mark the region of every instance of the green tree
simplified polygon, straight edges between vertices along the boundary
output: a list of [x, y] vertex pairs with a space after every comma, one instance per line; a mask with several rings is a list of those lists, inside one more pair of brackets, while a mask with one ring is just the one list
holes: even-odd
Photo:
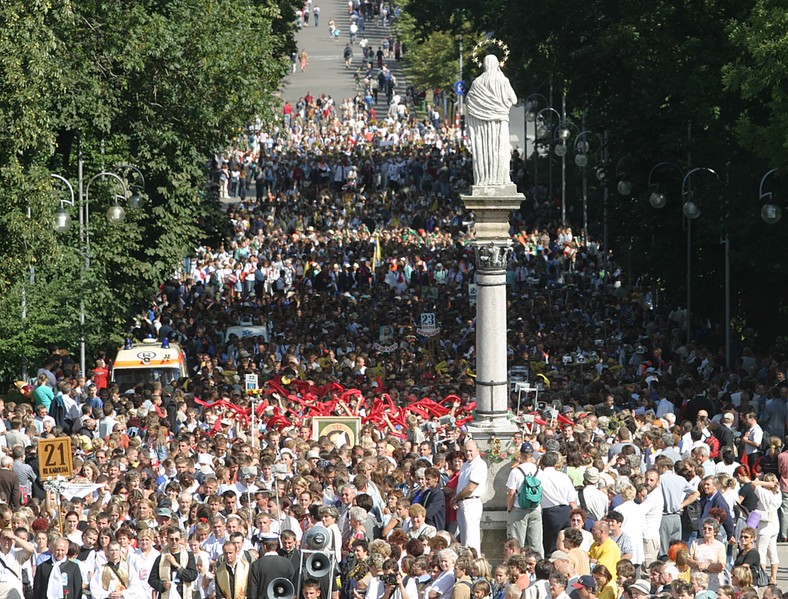
[[785, 166], [788, 155], [788, 53], [788, 14], [782, 4], [768, 0], [757, 0], [746, 19], [730, 22], [730, 38], [738, 52], [724, 68], [724, 81], [728, 89], [740, 95], [744, 102], [742, 111], [736, 124], [736, 133], [743, 144], [773, 167]]
[[[49, 342], [63, 342], [74, 351], [79, 334], [76, 317], [82, 297], [88, 308], [86, 332], [93, 350], [117, 339], [123, 325], [215, 225], [216, 207], [204, 192], [207, 161], [240, 136], [249, 122], [272, 115], [278, 103], [275, 95], [286, 70], [286, 51], [292, 47], [294, 0], [242, 0], [229, 4], [213, 0], [165, 0], [127, 3], [92, 0], [76, 3], [8, 0], [0, 5], [0, 114], [5, 126], [0, 133], [0, 253], [0, 320], [4, 322], [0, 347], [0, 377], [18, 371], [22, 362], [32, 363]], [[83, 273], [77, 228], [58, 236], [51, 226], [59, 201], [70, 198], [66, 187], [49, 176], [58, 172], [76, 184], [78, 151], [85, 161], [85, 179], [125, 162], [138, 166], [145, 175], [147, 203], [142, 210], [129, 210], [123, 226], [110, 226], [103, 214], [120, 188], [111, 179], [96, 181], [90, 190], [92, 270]], [[27, 319], [21, 319], [22, 290], [27, 297]], [[35, 283], [31, 285], [27, 274], [35, 268]]]

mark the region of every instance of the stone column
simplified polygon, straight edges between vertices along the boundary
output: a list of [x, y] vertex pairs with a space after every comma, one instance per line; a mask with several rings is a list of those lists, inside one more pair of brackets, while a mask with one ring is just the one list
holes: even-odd
[[[511, 249], [508, 218], [511, 211], [518, 209], [524, 198], [513, 184], [492, 186], [474, 185], [470, 196], [462, 196], [466, 207], [475, 214], [475, 240], [477, 297], [476, 308], [476, 412], [468, 431], [478, 443], [482, 452], [489, 455], [506, 448], [517, 428], [508, 418], [508, 382], [506, 272]], [[506, 539], [506, 481], [512, 465], [507, 459], [488, 459], [488, 478], [485, 492], [482, 498], [484, 505], [482, 525], [482, 552], [492, 559], [500, 559], [503, 545]]]
[[475, 244], [477, 271], [477, 295], [476, 348], [477, 352], [476, 389], [477, 410], [474, 423], [484, 424], [491, 423], [507, 413], [508, 408], [506, 322], [506, 268], [511, 249], [508, 245], [492, 242], [485, 244]]
[[477, 411], [471, 427], [475, 437], [508, 436], [517, 429], [507, 418], [508, 404], [508, 390], [506, 272], [511, 249], [508, 216], [511, 210], [519, 209], [523, 196], [517, 193], [515, 185], [501, 186], [472, 186], [472, 195], [463, 197], [466, 208], [473, 211], [476, 218], [474, 247], [476, 255], [477, 280], [476, 327], [476, 391]]

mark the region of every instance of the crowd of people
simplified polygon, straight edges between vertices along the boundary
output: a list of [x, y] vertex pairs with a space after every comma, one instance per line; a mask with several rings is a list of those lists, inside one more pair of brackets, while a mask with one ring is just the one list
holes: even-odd
[[[29, 401], [0, 403], [0, 442], [7, 453], [0, 465], [0, 597], [184, 598], [281, 599], [293, 591], [305, 599], [638, 599], [645, 597], [779, 599], [777, 541], [788, 539], [788, 468], [785, 364], [758, 346], [754, 331], [746, 331], [731, 371], [713, 346], [685, 343], [683, 312], [658, 305], [642, 279], [632, 286], [613, 256], [586, 235], [555, 224], [552, 203], [534, 201], [520, 154], [512, 153], [512, 178], [529, 197], [511, 219], [512, 252], [507, 286], [509, 367], [528, 387], [512, 384], [511, 416], [519, 431], [499, 446], [478, 444], [467, 431], [475, 405], [475, 335], [473, 219], [458, 196], [472, 183], [471, 160], [454, 129], [428, 118], [373, 120], [311, 93], [270, 130], [255, 132], [247, 147], [215, 159], [212, 172], [225, 195], [239, 198], [226, 210], [231, 229], [221, 243], [199, 247], [179, 278], [166, 282], [146, 313], [134, 321], [132, 334], [177, 342], [187, 356], [189, 376], [119, 389], [108, 374], [112, 356], [103, 356], [84, 378], [57, 347], [41, 370]], [[64, 434], [73, 440], [75, 481], [44, 486], [37, 472], [36, 441]], [[495, 528], [481, 522], [498, 498], [506, 518], [506, 542], [494, 545]], [[319, 432], [319, 416], [344, 423], [339, 433]], [[508, 476], [504, 491], [487, 480], [500, 465]], [[245, 337], [224, 334], [228, 327], [242, 323], [255, 333]], [[247, 390], [250, 373], [260, 383]]]

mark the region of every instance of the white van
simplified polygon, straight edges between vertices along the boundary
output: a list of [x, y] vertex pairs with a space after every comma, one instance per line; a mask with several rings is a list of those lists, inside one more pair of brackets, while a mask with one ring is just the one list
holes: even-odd
[[111, 371], [111, 380], [118, 384], [121, 393], [142, 383], [157, 382], [166, 385], [188, 375], [188, 371], [185, 353], [179, 345], [166, 339], [161, 341], [154, 339], [146, 339], [141, 342], [127, 341], [126, 345], [119, 349]]

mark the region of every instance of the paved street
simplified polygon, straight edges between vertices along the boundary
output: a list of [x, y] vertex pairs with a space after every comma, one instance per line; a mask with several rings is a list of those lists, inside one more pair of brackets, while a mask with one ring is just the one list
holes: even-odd
[[[304, 26], [296, 35], [298, 50], [305, 49], [309, 56], [309, 66], [303, 74], [297, 66], [297, 72], [289, 74], [282, 93], [283, 98], [294, 104], [309, 91], [315, 96], [325, 93], [333, 97], [336, 104], [340, 104], [343, 98], [355, 96], [355, 83], [353, 74], [357, 66], [361, 64], [362, 51], [357, 42], [353, 47], [353, 69], [349, 70], [345, 69], [343, 51], [349, 40], [349, 28], [350, 22], [346, 3], [342, 0], [315, 0], [315, 4], [320, 7], [319, 27], [314, 27], [314, 16], [310, 15], [308, 26]], [[375, 52], [385, 36], [394, 36], [393, 29], [381, 27], [378, 17], [365, 24], [365, 32], [358, 35], [357, 41], [366, 36]], [[392, 50], [392, 58], [385, 62], [396, 78], [398, 83], [396, 93], [404, 93], [405, 87], [402, 65], [394, 60]], [[342, 34], [335, 42], [329, 36], [328, 22], [333, 17]], [[386, 107], [384, 94], [380, 94], [376, 108], [379, 115]]]
[[783, 592], [788, 591], [788, 543], [784, 543], [782, 544], [778, 544], [778, 552], [781, 565], [778, 572], [778, 586]]

